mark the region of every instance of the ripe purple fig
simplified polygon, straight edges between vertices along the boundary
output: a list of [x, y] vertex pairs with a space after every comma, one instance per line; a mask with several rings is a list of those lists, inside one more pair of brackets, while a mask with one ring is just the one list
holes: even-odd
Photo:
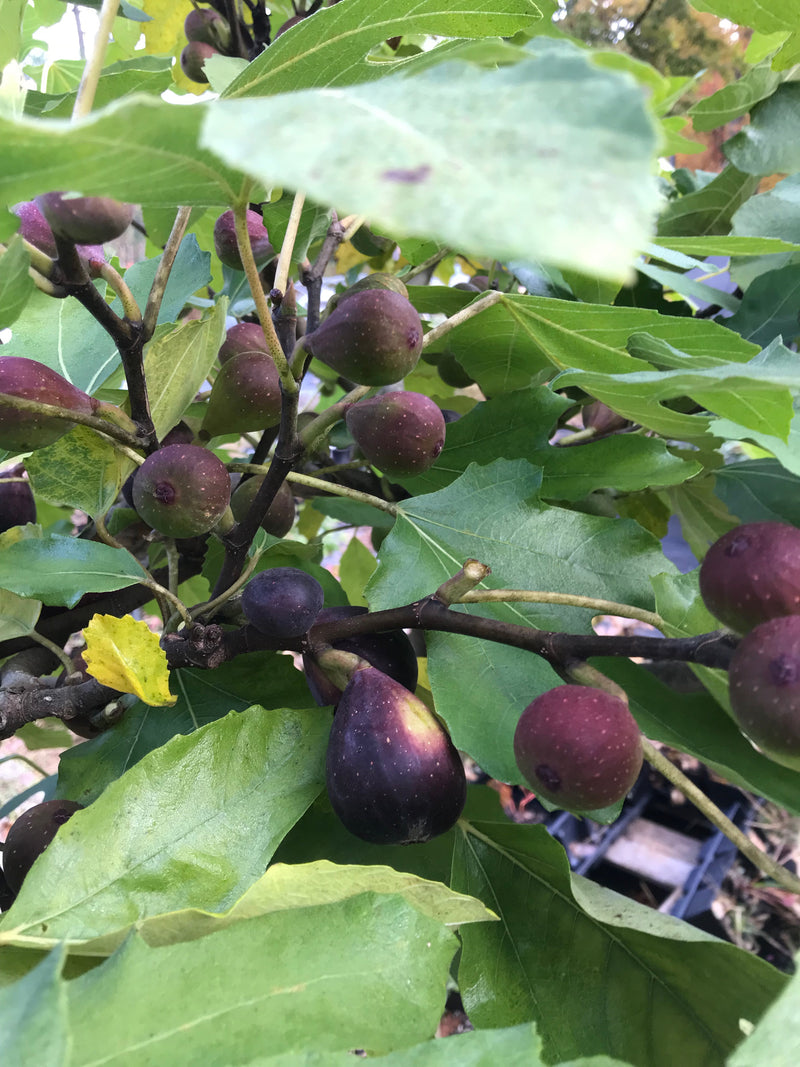
[[396, 275], [385, 272], [373, 272], [358, 280], [342, 292], [333, 294], [328, 301], [324, 312], [323, 319], [331, 315], [342, 302], [349, 298], [357, 292], [373, 289], [391, 290], [398, 293], [408, 300], [408, 290], [404, 282]]
[[219, 50], [206, 42], [190, 40], [182, 50], [180, 56], [180, 66], [187, 78], [199, 84], [208, 84], [209, 79], [204, 68], [205, 62], [213, 56], [220, 54]]
[[346, 414], [347, 427], [368, 461], [390, 477], [401, 477], [422, 473], [431, 467], [444, 447], [446, 426], [441, 410], [435, 402], [423, 394], [402, 391], [388, 393], [360, 401], [349, 408]]
[[[261, 528], [274, 537], [282, 538], [291, 530], [295, 519], [295, 501], [289, 482], [283, 481], [260, 524]], [[241, 522], [247, 513], [265, 477], [256, 475], [241, 483], [234, 491], [231, 498], [231, 506], [234, 518], [237, 522]]]
[[638, 777], [643, 761], [641, 738], [637, 724], [623, 700], [600, 689], [577, 685], [561, 685], [540, 695], [522, 713], [515, 732], [514, 750], [517, 763], [523, 777], [536, 794], [558, 807], [578, 812], [592, 811], [612, 805], [624, 798]]
[[699, 576], [700, 593], [707, 609], [725, 625], [738, 632], [745, 633], [762, 622], [782, 616], [800, 613], [800, 528], [777, 522], [762, 522], [741, 525], [727, 532], [710, 547], [701, 565]]
[[148, 456], [135, 474], [132, 492], [134, 507], [144, 521], [150, 524], [152, 528], [168, 537], [187, 538], [207, 533], [217, 524], [229, 506], [230, 494], [230, 479], [224, 464], [211, 452], [199, 446], [188, 444], [175, 444], [164, 447]]
[[[216, 254], [222, 263], [233, 269], [241, 271], [243, 267], [237, 243], [233, 210], [228, 210], [221, 214], [216, 221], [214, 228], [214, 243]], [[246, 213], [247, 230], [255, 262], [260, 267], [275, 255], [261, 215], [249, 209]]]
[[36, 506], [33, 494], [29, 483], [23, 480], [6, 480], [11, 473], [7, 471], [6, 475], [0, 475], [0, 533], [4, 532], [12, 527], [36, 522]]
[[70, 819], [73, 814], [84, 806], [73, 801], [65, 800], [49, 800], [34, 806], [18, 817], [7, 834], [3, 852], [3, 872], [9, 887], [14, 893], [18, 893], [25, 877], [36, 859], [50, 844], [59, 828]]
[[741, 730], [770, 758], [787, 767], [800, 771], [800, 615], [789, 615], [764, 621], [745, 636], [734, 653], [729, 670], [731, 708]]
[[[25, 240], [53, 258], [57, 258], [57, 249], [54, 236], [50, 226], [34, 200], [17, 204], [12, 210], [20, 219], [19, 233]], [[84, 259], [88, 258], [104, 260], [104, 255], [102, 245], [95, 244], [87, 245], [79, 244], [76, 249]]]
[[629, 421], [619, 415], [607, 405], [599, 401], [595, 401], [582, 409], [581, 415], [583, 424], [585, 428], [593, 427], [598, 434], [609, 434], [625, 428], [630, 425]]
[[218, 49], [224, 49], [229, 45], [231, 37], [230, 28], [227, 22], [220, 13], [210, 8], [191, 10], [187, 15], [184, 22], [184, 34], [188, 42], [203, 42]]
[[[0, 393], [49, 404], [77, 413], [89, 415], [94, 413], [98, 406], [98, 401], [79, 390], [54, 370], [34, 360], [12, 356], [1, 356], [0, 361]], [[31, 451], [52, 444], [74, 427], [74, 423], [64, 419], [15, 408], [3, 401], [0, 395], [0, 448], [13, 452]]]
[[400, 381], [417, 365], [422, 349], [423, 331], [421, 321], [413, 305], [401, 294], [387, 289], [367, 289], [353, 294], [339, 303], [334, 312], [313, 332], [303, 340], [306, 350], [346, 378], [359, 384], [371, 386], [384, 386]]
[[321, 585], [313, 576], [297, 568], [281, 567], [258, 572], [247, 584], [242, 594], [241, 603], [242, 610], [249, 623], [265, 635], [280, 639], [292, 639], [304, 633], [312, 626], [322, 607], [324, 600], [324, 593]]
[[270, 356], [268, 350], [261, 325], [257, 323], [243, 322], [235, 325], [227, 330], [226, 339], [218, 353], [219, 363], [225, 363], [234, 356], [244, 353], [259, 353], [264, 356]]
[[[380, 633], [366, 634], [334, 641], [332, 647], [358, 656], [411, 691], [416, 689], [418, 677], [418, 666], [416, 654], [410, 640], [402, 630], [393, 630]], [[313, 654], [303, 653], [303, 666], [310, 691], [316, 703], [321, 706], [337, 704], [343, 693], [326, 675], [316, 662]], [[346, 605], [322, 609], [315, 621], [316, 625], [332, 622], [367, 613], [367, 607]]]
[[404, 687], [372, 666], [355, 672], [339, 701], [329, 740], [326, 763], [326, 783], [331, 804], [337, 816], [351, 833], [366, 841], [378, 844], [409, 844], [427, 841], [451, 828], [460, 816], [466, 799], [466, 781], [462, 761], [443, 725], [421, 700]]
[[71, 197], [62, 192], [53, 192], [36, 197], [35, 201], [50, 226], [53, 233], [81, 244], [101, 245], [120, 236], [130, 225], [133, 215], [133, 205], [120, 202], [110, 198], [94, 197]]
[[280, 382], [278, 372], [271, 358], [259, 352], [244, 352], [229, 359], [222, 365], [211, 391], [201, 429], [201, 436], [209, 438], [223, 434], [259, 431], [276, 425], [280, 422], [281, 404]]

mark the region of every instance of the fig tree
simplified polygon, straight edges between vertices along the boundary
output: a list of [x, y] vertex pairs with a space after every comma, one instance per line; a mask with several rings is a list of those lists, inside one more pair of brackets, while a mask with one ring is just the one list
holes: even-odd
[[[243, 271], [243, 266], [238, 247], [235, 229], [234, 214], [231, 209], [222, 213], [216, 220], [213, 236], [216, 254], [222, 263], [233, 269]], [[275, 253], [261, 215], [249, 209], [246, 213], [247, 230], [256, 265], [261, 266], [273, 257]]]
[[381, 386], [400, 381], [417, 365], [422, 349], [423, 331], [421, 321], [413, 305], [401, 294], [388, 289], [369, 289], [355, 293], [338, 305], [336, 309], [315, 331], [304, 338], [305, 349], [345, 378], [362, 385]]
[[[332, 647], [358, 656], [411, 691], [416, 689], [418, 677], [418, 666], [416, 654], [410, 640], [401, 629], [378, 633], [364, 634], [333, 641]], [[328, 678], [311, 653], [303, 653], [303, 665], [308, 686], [315, 701], [320, 706], [337, 704], [343, 692]], [[316, 625], [332, 622], [367, 613], [367, 607], [346, 605], [323, 609], [314, 621]]]
[[223, 434], [259, 431], [279, 424], [281, 409], [281, 392], [278, 372], [271, 358], [260, 352], [243, 352], [228, 359], [222, 366], [213, 384], [201, 427], [201, 435], [208, 438]]
[[344, 826], [357, 837], [374, 844], [407, 844], [427, 841], [451, 828], [461, 814], [466, 799], [466, 781], [462, 761], [443, 725], [421, 700], [396, 681], [374, 667], [355, 671], [339, 702], [330, 735], [326, 760], [326, 784], [332, 807]]
[[25, 877], [36, 859], [49, 845], [58, 831], [82, 805], [68, 800], [49, 800], [34, 806], [18, 817], [7, 834], [3, 852], [3, 871], [8, 884], [13, 893], [18, 893]]
[[210, 451], [199, 446], [188, 444], [173, 444], [162, 448], [149, 456], [135, 473], [132, 490], [133, 504], [139, 515], [157, 531], [169, 537], [188, 538], [207, 533], [219, 521], [229, 505], [231, 489], [229, 475], [223, 463]]
[[768, 620], [758, 625], [743, 638], [733, 656], [729, 670], [731, 709], [740, 728], [767, 756], [779, 763], [800, 771], [800, 615], [789, 615]]
[[279, 567], [259, 572], [247, 583], [242, 594], [241, 603], [242, 610], [248, 622], [262, 633], [273, 638], [290, 639], [305, 633], [313, 624], [323, 605], [324, 593], [320, 584], [313, 576], [297, 568]]
[[0, 474], [0, 533], [4, 532], [12, 527], [36, 522], [36, 505], [29, 482], [20, 479], [14, 480], [5, 480]]
[[[74, 386], [54, 370], [34, 360], [13, 356], [1, 356], [0, 361], [0, 393], [48, 404], [81, 414], [94, 414], [99, 402]], [[13, 452], [31, 451], [52, 444], [74, 427], [74, 423], [55, 416], [17, 409], [4, 402], [0, 395], [0, 448]]]
[[[295, 519], [295, 501], [289, 482], [283, 481], [260, 524], [261, 528], [273, 536], [282, 538], [291, 530]], [[265, 476], [254, 476], [241, 483], [234, 491], [231, 498], [231, 506], [234, 518], [237, 522], [241, 522], [247, 513], [263, 481]]]
[[36, 203], [50, 226], [53, 233], [81, 244], [101, 244], [119, 237], [130, 225], [133, 215], [133, 205], [102, 197], [72, 197], [62, 192], [51, 192], [34, 198]]
[[265, 356], [269, 356], [269, 351], [267, 347], [262, 328], [259, 323], [242, 322], [235, 325], [227, 330], [226, 337], [218, 353], [220, 363], [226, 362], [234, 356], [244, 353], [259, 353]]
[[761, 623], [773, 618], [800, 613], [800, 529], [791, 525], [777, 522], [762, 522], [741, 525], [727, 532], [710, 547], [701, 565], [699, 576], [700, 593], [707, 609], [725, 625], [738, 632], [744, 633]]
[[514, 750], [517, 764], [523, 777], [536, 794], [558, 807], [579, 812], [604, 808], [621, 800], [633, 786], [641, 769], [643, 758], [641, 738], [637, 724], [623, 700], [597, 688], [575, 685], [562, 685], [542, 694], [525, 708], [517, 725], [514, 738]]
[[349, 408], [346, 414], [347, 427], [368, 461], [390, 477], [401, 477], [422, 473], [431, 467], [441, 452], [445, 442], [445, 421], [439, 406], [425, 395], [413, 392], [402, 391], [388, 393], [360, 401]]

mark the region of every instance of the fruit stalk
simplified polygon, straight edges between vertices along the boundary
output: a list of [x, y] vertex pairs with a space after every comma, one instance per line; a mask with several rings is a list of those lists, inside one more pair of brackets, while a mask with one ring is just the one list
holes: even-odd
[[545, 591], [500, 589], [467, 591], [460, 599], [460, 603], [524, 602], [557, 604], [591, 609], [599, 613], [634, 619], [652, 626], [657, 629], [662, 629], [664, 622], [660, 615], [634, 606], [597, 598]]
[[472, 302], [426, 334], [423, 340], [423, 350], [434, 343], [453, 329], [502, 300], [505, 295], [495, 290], [490, 290], [477, 300]]

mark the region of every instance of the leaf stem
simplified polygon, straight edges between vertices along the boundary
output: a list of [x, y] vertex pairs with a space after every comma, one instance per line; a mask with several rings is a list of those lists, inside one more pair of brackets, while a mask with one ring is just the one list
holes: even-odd
[[59, 406], [0, 392], [3, 406], [40, 415], [61, 419], [69, 422], [86, 426], [134, 450], [141, 445], [137, 436], [108, 420], [97, 416], [62, 408]]
[[103, 0], [97, 33], [92, 51], [84, 69], [74, 105], [72, 115], [73, 120], [89, 115], [92, 108], [98, 83], [100, 78], [114, 21], [119, 7], [119, 0]]
[[396, 517], [400, 513], [400, 509], [395, 504], [372, 495], [349, 487], [330, 482], [297, 472], [292, 472], [286, 476], [290, 482], [316, 489], [327, 494], [344, 497], [367, 504]]
[[142, 313], [132, 293], [122, 277], [109, 263], [100, 260], [90, 259], [88, 263], [90, 276], [102, 278], [120, 299], [125, 317], [130, 323], [142, 323]]
[[142, 340], [145, 344], [151, 339], [156, 327], [159, 313], [171, 271], [189, 222], [191, 207], [179, 207], [169, 237], [163, 251], [148, 298], [143, 318]]
[[274, 282], [274, 287], [284, 293], [286, 289], [291, 261], [298, 230], [305, 201], [305, 194], [298, 191], [295, 195], [280, 252]]
[[782, 888], [796, 894], [800, 894], [800, 879], [774, 860], [748, 838], [687, 776], [648, 741], [642, 738], [645, 757], [652, 767], [678, 789], [715, 826], [761, 871], [769, 876]]
[[465, 307], [426, 334], [423, 340], [423, 348], [427, 347], [438, 340], [447, 333], [503, 299], [504, 294], [496, 290], [486, 291], [482, 296]]
[[459, 603], [502, 602], [524, 602], [557, 604], [588, 609], [604, 614], [630, 618], [662, 630], [665, 623], [661, 616], [655, 613], [629, 605], [598, 598], [592, 598], [579, 595], [542, 591], [502, 589], [476, 589], [465, 593], [459, 599]]

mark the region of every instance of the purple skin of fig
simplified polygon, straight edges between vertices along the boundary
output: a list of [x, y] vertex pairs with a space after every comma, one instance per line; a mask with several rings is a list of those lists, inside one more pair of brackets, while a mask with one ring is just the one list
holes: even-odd
[[81, 244], [90, 245], [100, 245], [121, 236], [130, 225], [133, 215], [133, 206], [109, 198], [87, 197], [67, 197], [63, 192], [52, 192], [35, 198], [36, 203], [55, 234]]
[[187, 14], [184, 24], [184, 34], [189, 42], [202, 42], [217, 47], [227, 47], [230, 41], [230, 28], [223, 16], [213, 9], [194, 9]]
[[205, 62], [213, 56], [220, 54], [217, 48], [205, 42], [192, 40], [188, 42], [181, 52], [180, 57], [180, 66], [187, 78], [199, 84], [208, 84], [209, 79], [204, 69]]
[[593, 811], [612, 805], [624, 798], [635, 782], [642, 767], [643, 755], [640, 732], [635, 720], [623, 700], [596, 688], [576, 685], [563, 685], [541, 694], [522, 713], [515, 732], [514, 753], [522, 776], [536, 794], [557, 807], [579, 812]]
[[[412, 692], [416, 689], [418, 677], [418, 664], [416, 655], [409, 639], [401, 629], [379, 633], [359, 635], [332, 642], [332, 647], [358, 656]], [[337, 705], [343, 693], [325, 674], [310, 653], [303, 653], [303, 664], [307, 682], [313, 698], [319, 706]], [[367, 613], [367, 608], [359, 606], [346, 605], [322, 609], [315, 621], [317, 625], [340, 620]]]
[[785, 523], [763, 522], [745, 524], [728, 531], [710, 547], [701, 565], [699, 576], [700, 593], [707, 609], [725, 625], [741, 634], [770, 619], [800, 613], [800, 529]]
[[466, 799], [466, 782], [463, 764], [444, 727], [419, 698], [374, 667], [355, 671], [339, 702], [329, 740], [326, 763], [326, 783], [333, 810], [345, 826], [355, 836], [374, 844], [407, 844], [424, 842], [449, 830], [460, 816]]
[[444, 447], [446, 425], [441, 410], [430, 398], [418, 393], [401, 391], [388, 393], [361, 401], [349, 408], [346, 414], [347, 427], [368, 461], [390, 477], [402, 477], [422, 473], [431, 467]]
[[[22, 238], [52, 258], [57, 258], [57, 250], [52, 230], [34, 200], [15, 205], [13, 211], [20, 219], [19, 233]], [[77, 249], [78, 253], [85, 259], [95, 259], [104, 260], [105, 256], [102, 245], [94, 244], [78, 244]]]
[[[92, 415], [98, 407], [98, 401], [78, 389], [55, 371], [37, 361], [15, 356], [1, 356], [0, 361], [0, 393], [49, 404], [82, 414]], [[64, 419], [14, 408], [0, 400], [0, 447], [12, 452], [30, 451], [52, 444], [74, 427], [74, 423]]]
[[313, 332], [303, 340], [306, 350], [346, 378], [359, 384], [371, 386], [383, 386], [398, 382], [413, 370], [419, 360], [422, 349], [423, 332], [421, 321], [413, 305], [399, 293], [386, 289], [366, 289], [355, 293], [340, 302], [333, 313]]
[[[214, 243], [216, 254], [223, 264], [233, 269], [242, 271], [243, 267], [236, 236], [233, 210], [229, 210], [219, 215], [214, 227]], [[271, 243], [261, 215], [249, 209], [246, 213], [247, 229], [254, 258], [257, 265], [261, 266], [273, 257], [275, 253]]]
[[6, 838], [3, 854], [3, 869], [8, 886], [13, 892], [18, 893], [25, 877], [40, 854], [49, 846], [59, 828], [70, 819], [73, 814], [84, 806], [70, 800], [50, 800], [36, 805], [20, 815], [10, 829]]
[[734, 717], [742, 730], [765, 754], [778, 763], [800, 771], [800, 615], [789, 615], [768, 620], [757, 626], [742, 639], [733, 656], [729, 671], [731, 705]]
[[207, 533], [219, 521], [230, 502], [230, 479], [224, 464], [211, 452], [199, 446], [187, 444], [174, 444], [162, 448], [148, 457], [135, 474], [132, 493], [134, 507], [144, 521], [154, 529], [168, 537], [187, 538]]
[[201, 435], [210, 438], [221, 434], [254, 432], [277, 425], [280, 421], [281, 407], [280, 377], [272, 359], [260, 352], [244, 352], [230, 358], [222, 365], [211, 391], [201, 429]]
[[322, 608], [325, 593], [318, 581], [311, 575], [296, 568], [280, 567], [259, 572], [247, 583], [242, 594], [241, 603], [242, 610], [248, 622], [256, 629], [267, 636], [279, 639], [289, 639], [299, 636], [309, 630]]
[[[274, 537], [282, 538], [291, 530], [295, 519], [295, 500], [288, 482], [283, 481], [260, 524], [261, 528]], [[231, 499], [231, 507], [235, 521], [240, 523], [246, 515], [263, 481], [265, 476], [254, 476], [246, 480], [234, 490]]]
[[581, 415], [583, 424], [585, 428], [593, 427], [598, 434], [609, 434], [625, 428], [631, 424], [626, 419], [616, 413], [607, 405], [599, 401], [595, 401], [582, 409]]
[[261, 324], [245, 322], [236, 324], [226, 331], [226, 339], [218, 353], [219, 363], [225, 363], [234, 356], [244, 353], [258, 353], [265, 356], [269, 356], [269, 351], [266, 344]]
[[10, 528], [36, 522], [36, 506], [32, 491], [27, 481], [4, 481], [0, 474], [0, 533], [4, 532]]

